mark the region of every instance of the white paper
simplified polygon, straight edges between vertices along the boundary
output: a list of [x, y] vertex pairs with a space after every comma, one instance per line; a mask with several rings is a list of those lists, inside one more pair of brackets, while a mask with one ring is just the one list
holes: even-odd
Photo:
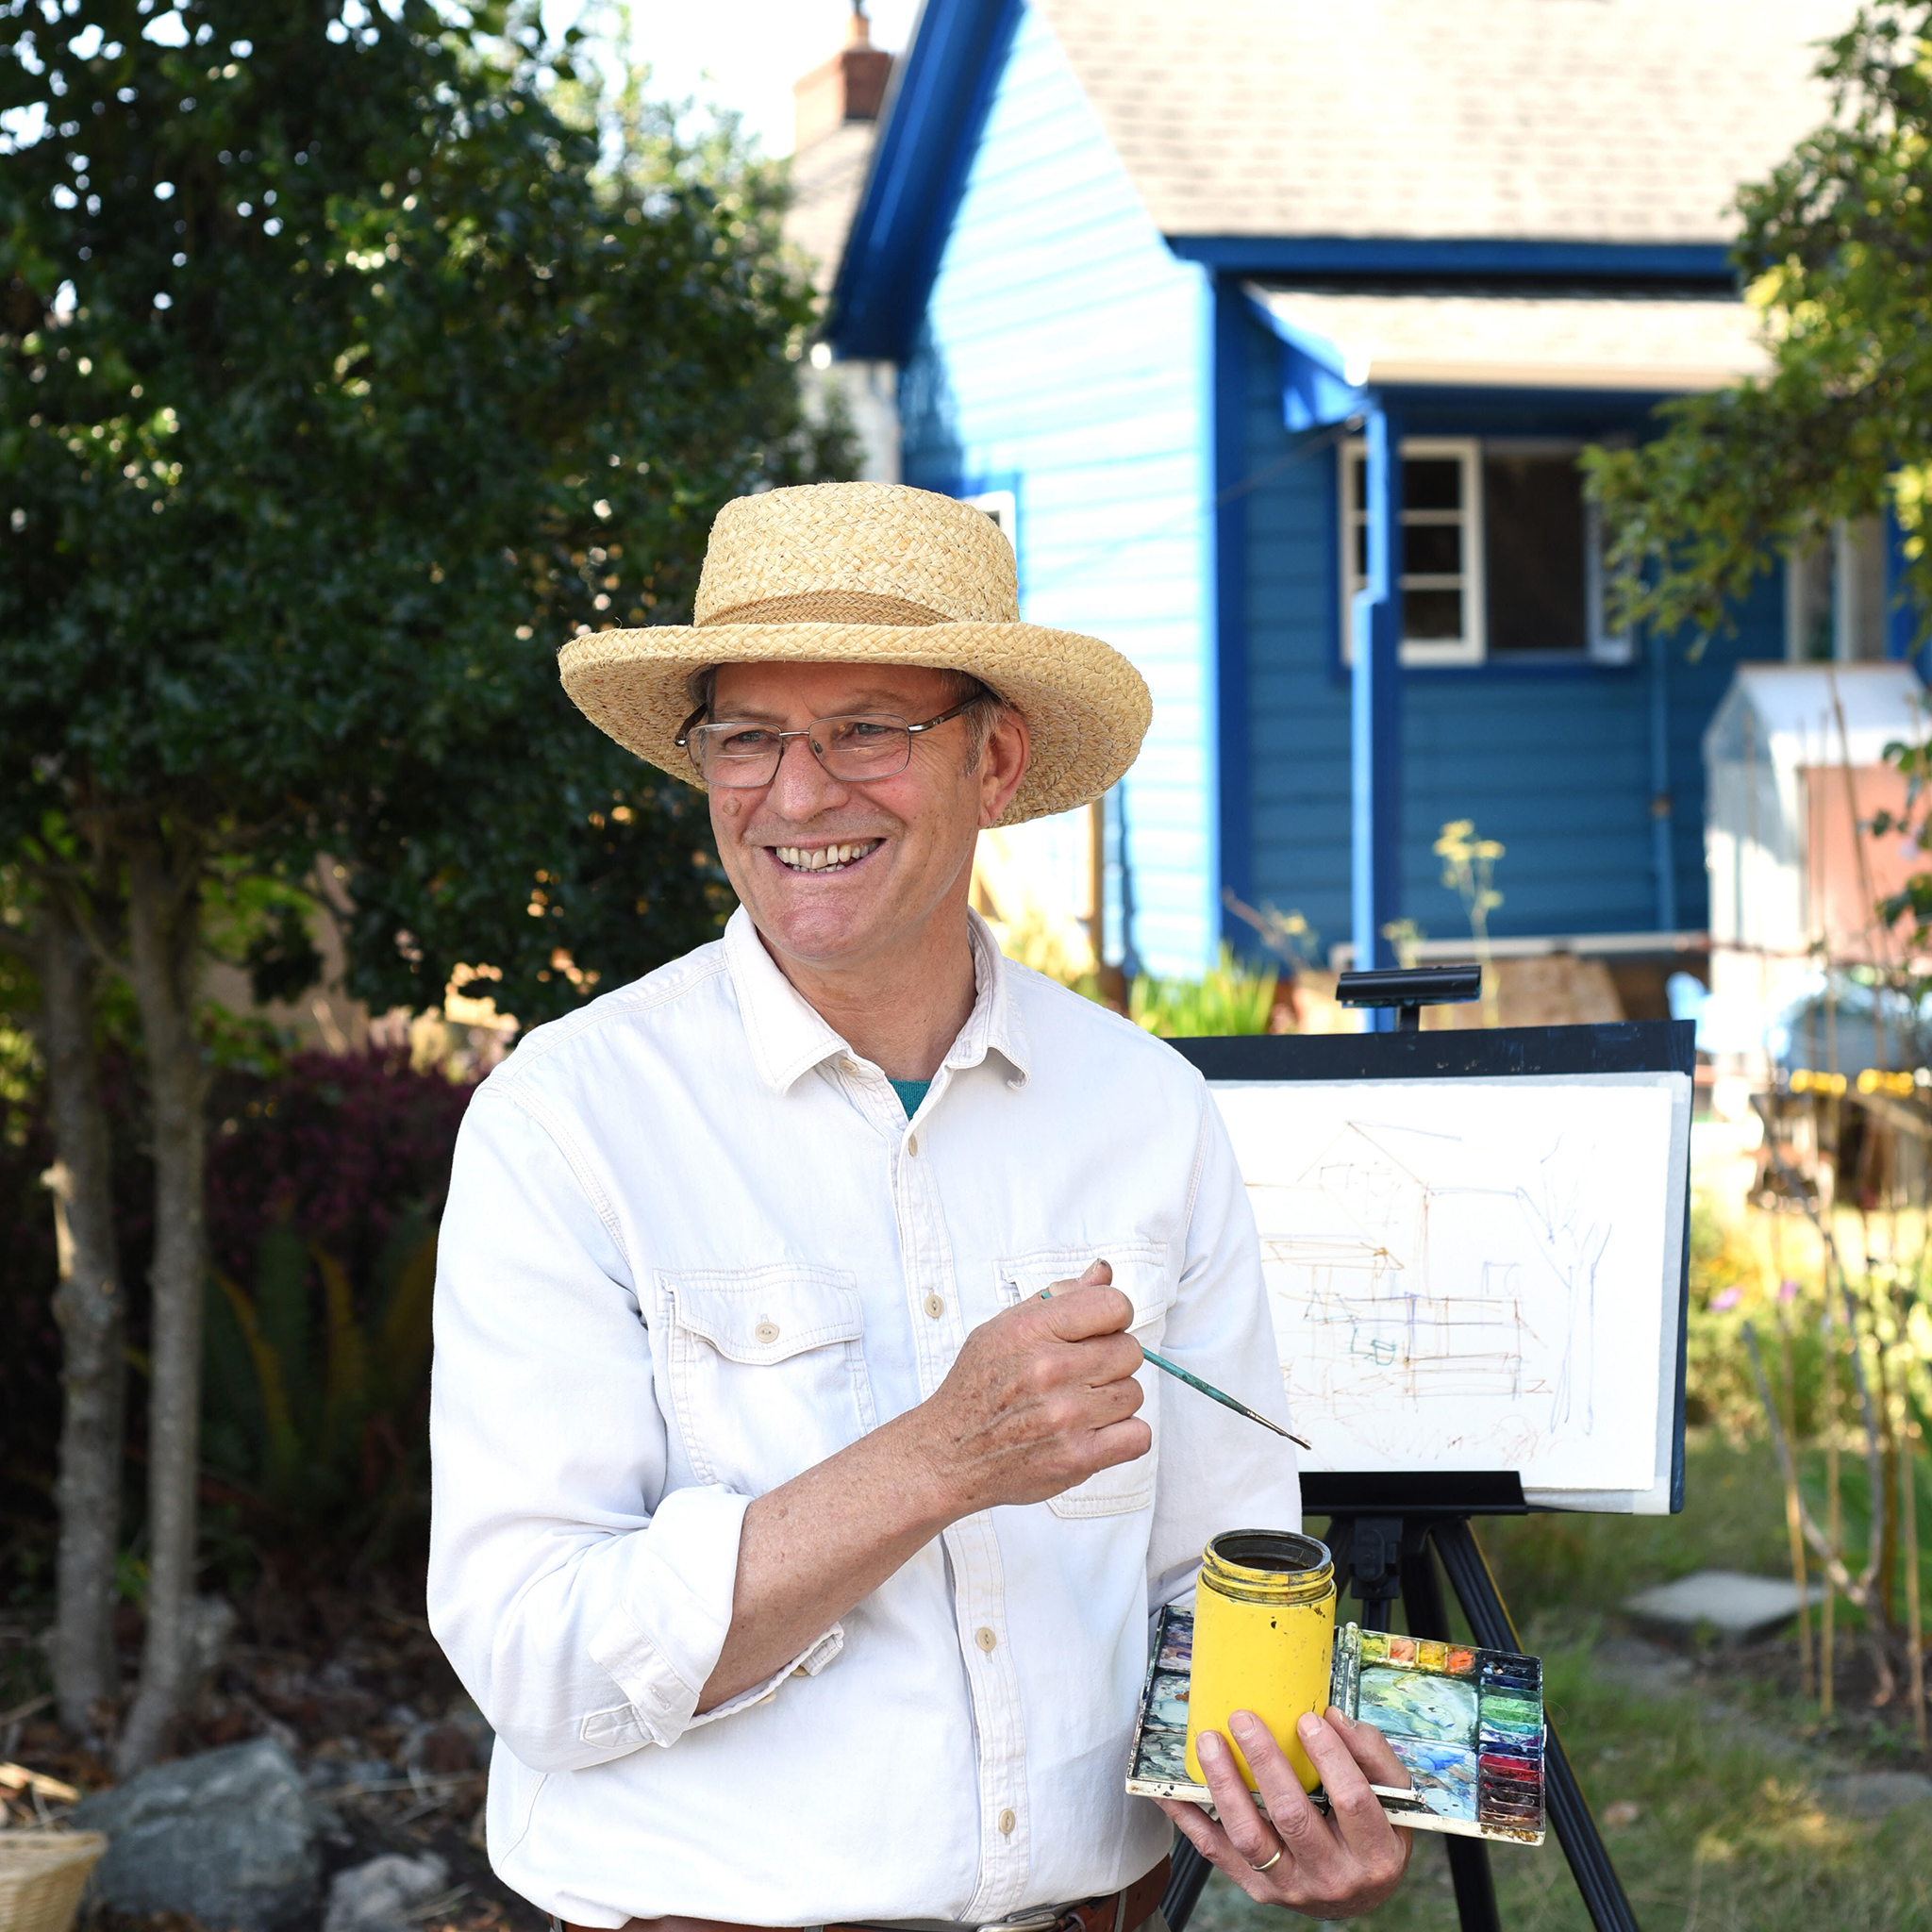
[[1313, 1442], [1303, 1467], [1330, 1473], [1516, 1470], [1526, 1491], [1622, 1491], [1617, 1507], [1668, 1481], [1681, 1241], [1681, 1191], [1674, 1118], [1686, 1099], [1682, 1075], [1337, 1082], [1224, 1082], [1212, 1086], [1249, 1190], [1294, 1428]]

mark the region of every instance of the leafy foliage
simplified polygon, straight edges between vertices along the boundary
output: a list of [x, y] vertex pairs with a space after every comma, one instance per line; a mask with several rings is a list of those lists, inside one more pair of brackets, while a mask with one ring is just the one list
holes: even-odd
[[[767, 482], [809, 479], [841, 454], [801, 419], [793, 362], [808, 312], [807, 289], [776, 264], [777, 180], [718, 134], [694, 146], [632, 94], [607, 101], [569, 43], [540, 55], [534, 17], [486, 0], [458, 30], [425, 0], [367, 11], [311, 1], [192, 0], [155, 14], [131, 0], [88, 0], [63, 13], [0, 0], [0, 105], [23, 132], [0, 184], [0, 782], [15, 837], [41, 834], [54, 809], [106, 851], [115, 836], [159, 824], [293, 881], [323, 848], [350, 862], [355, 989], [378, 1004], [434, 1005], [454, 963], [486, 958], [506, 972], [500, 1001], [528, 1019], [571, 1004], [584, 983], [552, 967], [559, 948], [583, 971], [628, 976], [711, 931], [724, 900], [691, 802], [589, 728], [558, 690], [552, 654], [576, 628], [662, 620], [689, 602], [708, 521], [723, 499]], [[288, 932], [253, 961], [264, 990], [286, 992], [310, 961]]]
[[1587, 451], [1584, 463], [1610, 530], [1620, 613], [1613, 619], [1713, 633], [1726, 623], [1725, 608], [1786, 551], [1808, 549], [1833, 519], [1863, 517], [1891, 506], [1906, 532], [1906, 574], [1920, 612], [1932, 614], [1932, 567], [1925, 546], [1928, 481], [1932, 483], [1932, 6], [1925, 0], [1877, 0], [1828, 44], [1818, 70], [1832, 91], [1833, 116], [1766, 179], [1740, 191], [1741, 235], [1735, 252], [1774, 360], [1767, 377], [1664, 405], [1664, 434], [1634, 449]]
[[208, 1302], [203, 1436], [205, 1463], [224, 1483], [254, 1538], [288, 1553], [303, 1545], [380, 1558], [419, 1506], [427, 1456], [426, 1415], [437, 1237], [413, 1214], [398, 1224], [366, 1282], [353, 1283], [341, 1261], [318, 1243], [306, 1244], [286, 1221], [273, 1224], [263, 1238], [252, 1292], [221, 1269], [213, 1274]]
[[1263, 1034], [1268, 1031], [1277, 979], [1272, 969], [1251, 974], [1224, 941], [1216, 967], [1196, 980], [1144, 976], [1135, 980], [1129, 994], [1129, 1016], [1143, 1028], [1164, 1038]]

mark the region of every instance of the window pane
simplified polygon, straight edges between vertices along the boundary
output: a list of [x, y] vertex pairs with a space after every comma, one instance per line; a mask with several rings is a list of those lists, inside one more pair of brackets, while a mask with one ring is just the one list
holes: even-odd
[[1403, 508], [1414, 510], [1452, 510], [1461, 508], [1461, 461], [1455, 458], [1408, 458], [1403, 461]]
[[1462, 592], [1457, 590], [1407, 590], [1403, 592], [1403, 636], [1405, 641], [1459, 640], [1463, 635], [1462, 611]]
[[1580, 478], [1573, 457], [1566, 454], [1485, 454], [1484, 470], [1489, 654], [1492, 657], [1511, 653], [1583, 652], [1587, 645], [1585, 526]]
[[1366, 579], [1368, 573], [1368, 528], [1364, 524], [1357, 525], [1354, 534], [1355, 570], [1358, 578]]
[[1459, 524], [1406, 526], [1404, 532], [1404, 571], [1411, 575], [1457, 575], [1462, 572], [1462, 529]]
[[1366, 468], [1366, 458], [1359, 454], [1351, 454], [1348, 464], [1349, 491], [1352, 506], [1356, 510], [1365, 512], [1367, 508]]

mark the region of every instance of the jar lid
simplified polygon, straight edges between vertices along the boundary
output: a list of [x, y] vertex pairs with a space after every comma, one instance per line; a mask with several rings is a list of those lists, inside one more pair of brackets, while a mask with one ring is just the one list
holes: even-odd
[[1320, 1541], [1296, 1532], [1238, 1528], [1211, 1538], [1203, 1554], [1202, 1586], [1225, 1595], [1249, 1601], [1286, 1603], [1317, 1600], [1333, 1590], [1333, 1562], [1330, 1551]]

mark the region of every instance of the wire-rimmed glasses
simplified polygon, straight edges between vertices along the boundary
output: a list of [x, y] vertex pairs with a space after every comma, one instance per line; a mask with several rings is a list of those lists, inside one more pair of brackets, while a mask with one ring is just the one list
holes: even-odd
[[963, 714], [988, 694], [983, 688], [951, 709], [919, 724], [888, 714], [851, 714], [818, 719], [800, 730], [783, 731], [749, 720], [699, 724], [707, 708], [700, 706], [685, 722], [674, 742], [688, 753], [707, 784], [727, 790], [764, 787], [775, 778], [788, 739], [804, 738], [824, 770], [843, 782], [864, 782], [897, 775], [908, 767], [912, 739]]

